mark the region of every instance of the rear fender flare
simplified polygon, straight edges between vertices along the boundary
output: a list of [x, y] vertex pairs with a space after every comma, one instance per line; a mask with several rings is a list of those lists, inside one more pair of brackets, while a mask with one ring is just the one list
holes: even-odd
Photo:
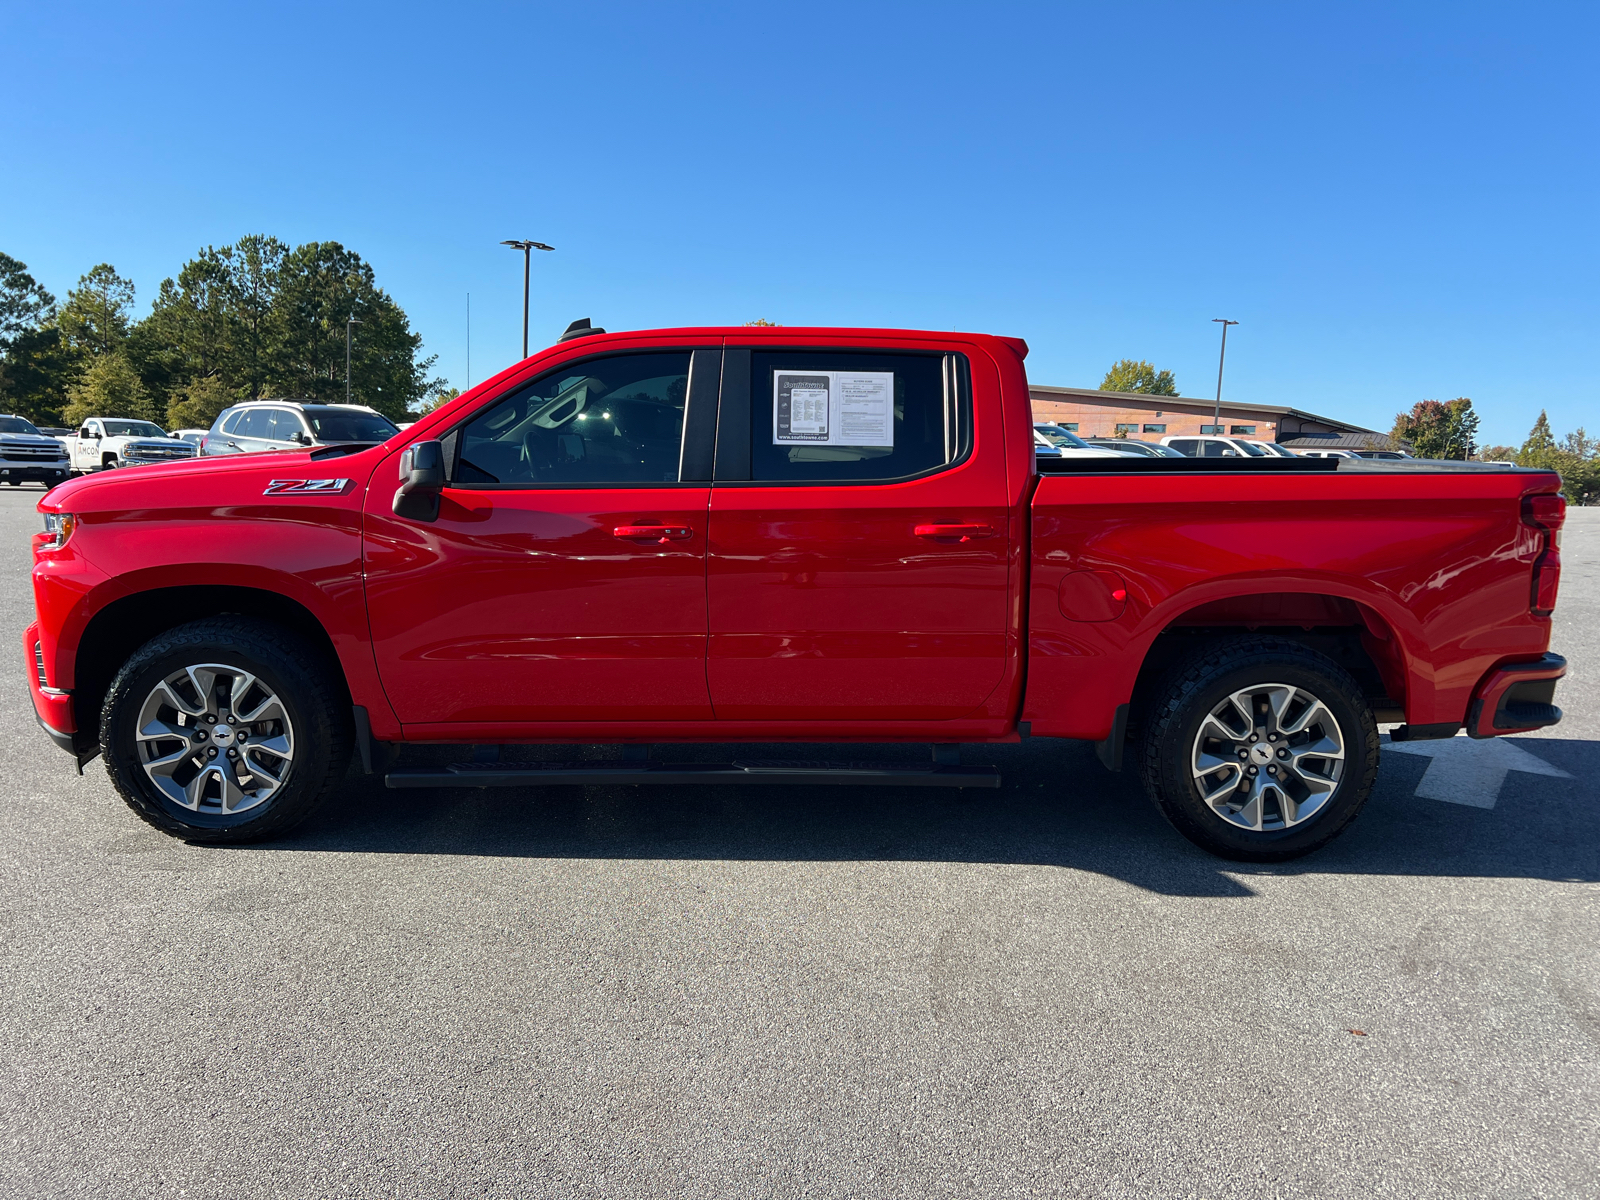
[[[1207, 580], [1172, 594], [1143, 612], [1130, 636], [1129, 659], [1138, 663], [1126, 681], [1126, 700], [1130, 700], [1157, 638], [1187, 615], [1204, 606], [1221, 601], [1268, 595], [1323, 595], [1350, 601], [1356, 606], [1368, 637], [1393, 647], [1393, 664], [1401, 673], [1407, 707], [1422, 697], [1432, 698], [1434, 669], [1426, 654], [1422, 628], [1413, 614], [1393, 596], [1377, 588], [1360, 586], [1346, 577], [1256, 575]], [[1130, 575], [1130, 599], [1140, 601], [1136, 577]]]

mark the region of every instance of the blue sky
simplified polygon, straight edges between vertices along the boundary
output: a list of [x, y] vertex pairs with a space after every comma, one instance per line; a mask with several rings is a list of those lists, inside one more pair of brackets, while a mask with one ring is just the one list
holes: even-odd
[[527, 236], [558, 247], [534, 261], [533, 344], [542, 345], [577, 316], [612, 329], [741, 322], [960, 328], [1025, 336], [1034, 382], [1094, 386], [1116, 358], [1145, 358], [1175, 372], [1184, 395], [1209, 396], [1215, 387], [1217, 316], [1232, 317], [1225, 396], [1311, 409], [1383, 429], [1416, 399], [1473, 396], [1487, 441], [1520, 441], [1542, 406], [1559, 433], [1583, 423], [1600, 432], [1596, 47], [1600, 6], [1431, 4], [659, 5], [20, 4], [0, 4], [7, 97], [0, 114], [0, 244], [60, 296], [95, 262], [110, 261], [137, 283], [141, 307], [197, 248], [261, 231], [293, 242], [336, 239], [367, 257], [455, 384], [466, 382], [465, 294], [472, 292], [472, 378], [481, 380], [519, 354], [521, 261], [500, 239]]

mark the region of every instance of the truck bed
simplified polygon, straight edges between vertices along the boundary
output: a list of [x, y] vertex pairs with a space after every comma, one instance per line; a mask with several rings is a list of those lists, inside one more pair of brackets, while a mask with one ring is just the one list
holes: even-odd
[[1040, 475], [1123, 474], [1361, 474], [1519, 474], [1528, 475], [1547, 474], [1536, 469], [1452, 460], [1421, 460], [1325, 458], [1184, 458], [1127, 456], [1115, 458], [1056, 458], [1040, 456], [1037, 464]]

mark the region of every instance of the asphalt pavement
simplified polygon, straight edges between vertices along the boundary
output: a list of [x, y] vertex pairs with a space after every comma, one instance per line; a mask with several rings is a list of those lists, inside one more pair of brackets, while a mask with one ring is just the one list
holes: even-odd
[[1173, 833], [1128, 777], [1105, 774], [1087, 746], [1042, 740], [968, 754], [1004, 768], [1006, 787], [977, 795], [845, 789], [550, 789], [491, 793], [393, 792], [355, 775], [337, 802], [287, 840], [238, 850], [190, 847], [147, 828], [119, 801], [97, 761], [82, 778], [35, 726], [20, 668], [36, 490], [0, 489], [0, 637], [13, 653], [0, 698], [0, 1193], [20, 1197], [938, 1197], [1594, 1197], [1600, 1157], [1600, 509], [1570, 514], [1554, 647], [1572, 660], [1559, 729], [1482, 748], [1462, 737], [1423, 755], [1386, 750], [1377, 790], [1359, 821], [1323, 853], [1288, 865], [1254, 869], [1209, 858]]

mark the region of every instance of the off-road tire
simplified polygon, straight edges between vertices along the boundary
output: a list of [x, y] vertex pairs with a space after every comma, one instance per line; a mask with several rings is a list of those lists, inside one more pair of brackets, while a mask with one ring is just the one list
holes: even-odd
[[[1379, 737], [1372, 711], [1355, 679], [1333, 660], [1293, 640], [1263, 635], [1232, 637], [1212, 642], [1176, 663], [1153, 691], [1144, 726], [1140, 770], [1147, 794], [1177, 831], [1207, 852], [1235, 861], [1276, 862], [1301, 857], [1326, 845], [1356, 817], [1375, 784], [1379, 759]], [[1202, 723], [1215, 706], [1240, 689], [1271, 681], [1300, 686], [1320, 699], [1339, 726], [1345, 749], [1344, 771], [1333, 794], [1313, 816], [1287, 829], [1263, 830], [1241, 829], [1220, 817], [1204, 802], [1190, 767], [1190, 757]]]
[[[238, 615], [198, 620], [164, 632], [141, 647], [120, 669], [106, 693], [100, 720], [101, 749], [111, 781], [127, 804], [145, 821], [164, 832], [200, 844], [237, 844], [280, 835], [309, 816], [344, 777], [352, 750], [351, 714], [330, 668], [283, 627]], [[140, 759], [135, 736], [140, 707], [153, 688], [173, 671], [204, 662], [244, 667], [272, 688], [288, 710], [295, 733], [294, 758], [276, 794], [257, 807], [234, 815], [191, 811], [172, 802], [149, 780]]]

